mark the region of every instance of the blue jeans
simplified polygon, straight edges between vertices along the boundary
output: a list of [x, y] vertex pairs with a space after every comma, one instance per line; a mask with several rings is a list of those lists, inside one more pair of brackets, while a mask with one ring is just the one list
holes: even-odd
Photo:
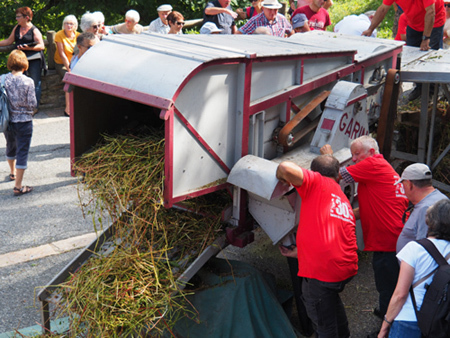
[[397, 321], [395, 320], [392, 325], [389, 332], [389, 338], [421, 338], [422, 335], [417, 322], [403, 321]]
[[15, 168], [20, 169], [27, 169], [27, 163], [33, 129], [32, 121], [27, 122], [10, 123], [8, 130], [4, 133], [6, 140], [6, 158], [9, 160], [16, 160]]
[[372, 265], [373, 266], [376, 288], [379, 294], [379, 309], [382, 315], [386, 313], [389, 303], [396, 286], [399, 273], [399, 266], [398, 261], [396, 256], [396, 252], [373, 252], [373, 256]]
[[[443, 26], [437, 27], [432, 29], [431, 35], [429, 43], [431, 49], [437, 50], [443, 47]], [[416, 47], [420, 47], [422, 40], [423, 32], [416, 31], [408, 26], [407, 29], [407, 36], [406, 45]]]
[[37, 102], [37, 106], [38, 108], [41, 96], [41, 71], [42, 73], [41, 60], [39, 59], [35, 60], [33, 60], [29, 61], [29, 67], [25, 74], [26, 75], [33, 79], [35, 87], [35, 93]]
[[348, 322], [344, 306], [340, 298], [339, 293], [343, 291], [345, 286], [352, 278], [339, 282], [332, 283], [328, 282], [323, 282], [315, 279], [303, 278], [302, 287], [302, 295], [308, 315], [312, 322], [318, 338], [345, 338], [350, 337], [350, 332], [348, 326]]

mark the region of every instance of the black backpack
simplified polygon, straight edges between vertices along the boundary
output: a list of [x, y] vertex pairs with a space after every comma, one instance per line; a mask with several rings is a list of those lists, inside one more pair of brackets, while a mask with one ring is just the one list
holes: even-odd
[[10, 120], [9, 111], [9, 103], [6, 91], [4, 84], [5, 80], [5, 75], [1, 75], [0, 90], [0, 133], [2, 133], [6, 131], [9, 125], [9, 118]]
[[[433, 271], [430, 275], [435, 272], [431, 284], [425, 284], [426, 291], [420, 311], [417, 310], [413, 289], [411, 285], [410, 292], [418, 323], [420, 329], [423, 337], [444, 338], [450, 337], [450, 266], [445, 259], [432, 242], [425, 238], [417, 241], [418, 243], [422, 245], [439, 265], [437, 269]], [[423, 278], [425, 279], [429, 278], [429, 275]], [[420, 284], [419, 280], [416, 284]]]

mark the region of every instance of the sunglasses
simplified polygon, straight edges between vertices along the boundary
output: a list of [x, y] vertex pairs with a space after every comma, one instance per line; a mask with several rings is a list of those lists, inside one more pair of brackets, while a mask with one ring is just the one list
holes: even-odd
[[186, 23], [184, 22], [176, 22], [177, 25], [183, 25]]
[[99, 29], [100, 27], [100, 25], [92, 25], [91, 27], [94, 29]]
[[450, 3], [446, 3], [445, 2], [444, 7], [450, 7]]

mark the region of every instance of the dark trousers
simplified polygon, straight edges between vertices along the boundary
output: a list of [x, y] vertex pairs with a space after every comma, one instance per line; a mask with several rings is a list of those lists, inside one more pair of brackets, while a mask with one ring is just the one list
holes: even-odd
[[[443, 47], [443, 26], [437, 27], [432, 30], [429, 44], [431, 49], [437, 50]], [[420, 47], [422, 40], [423, 32], [414, 30], [408, 26], [407, 28], [406, 45], [416, 47]]]
[[42, 60], [38, 59], [37, 60], [33, 60], [29, 61], [29, 67], [25, 74], [33, 80], [35, 87], [35, 93], [38, 107], [40, 102], [41, 94], [41, 76], [42, 68], [41, 61]]
[[300, 327], [298, 329], [302, 335], [306, 337], [310, 337], [314, 332], [313, 325], [307, 313], [302, 297], [302, 285], [304, 278], [298, 276], [298, 260], [294, 258], [287, 257], [293, 288], [295, 300], [296, 304]]
[[348, 322], [344, 306], [340, 298], [339, 293], [343, 291], [345, 286], [352, 278], [339, 282], [332, 283], [328, 282], [323, 282], [315, 279], [303, 278], [302, 289], [302, 294], [308, 315], [312, 322], [318, 338], [345, 338], [350, 337], [350, 332], [348, 326]]
[[373, 252], [373, 256], [372, 265], [373, 266], [376, 288], [379, 294], [379, 309], [382, 315], [386, 313], [389, 303], [396, 286], [398, 278], [399, 272], [399, 266], [397, 258], [395, 252]]

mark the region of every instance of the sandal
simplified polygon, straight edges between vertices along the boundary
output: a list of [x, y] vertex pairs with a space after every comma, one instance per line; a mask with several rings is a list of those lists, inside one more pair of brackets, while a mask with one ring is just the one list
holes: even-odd
[[10, 181], [14, 181], [15, 179], [15, 175], [14, 174], [10, 174], [9, 177]]
[[23, 186], [23, 187], [19, 189], [15, 187], [14, 187], [13, 191], [15, 196], [18, 196], [29, 193], [33, 191], [33, 187], [29, 186]]

